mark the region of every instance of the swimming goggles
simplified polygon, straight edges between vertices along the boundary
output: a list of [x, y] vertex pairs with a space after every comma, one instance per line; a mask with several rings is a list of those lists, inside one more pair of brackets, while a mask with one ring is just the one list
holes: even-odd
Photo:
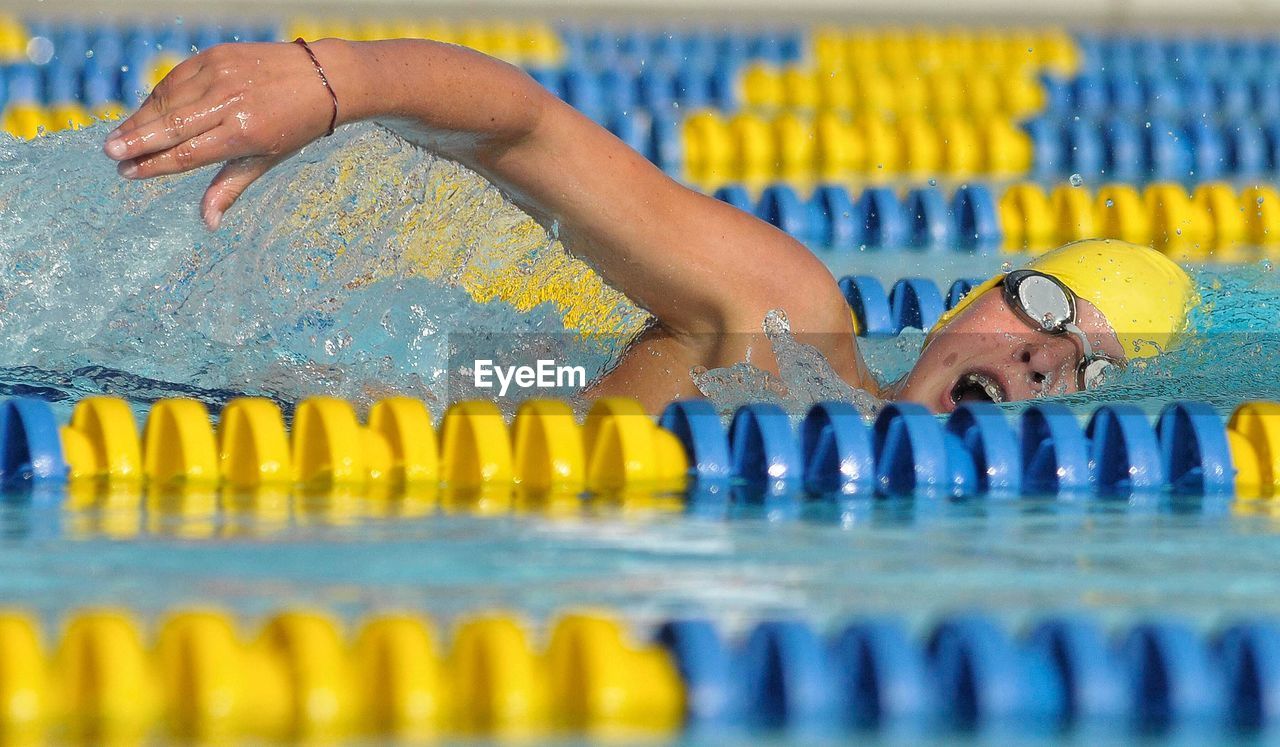
[[1038, 271], [1025, 269], [1011, 272], [1004, 277], [1002, 285], [1005, 300], [1013, 311], [1036, 330], [1053, 335], [1069, 334], [1079, 342], [1083, 353], [1077, 371], [1077, 384], [1081, 391], [1098, 388], [1110, 373], [1124, 367], [1124, 363], [1100, 353], [1095, 354], [1086, 335], [1077, 324], [1076, 295], [1056, 278]]

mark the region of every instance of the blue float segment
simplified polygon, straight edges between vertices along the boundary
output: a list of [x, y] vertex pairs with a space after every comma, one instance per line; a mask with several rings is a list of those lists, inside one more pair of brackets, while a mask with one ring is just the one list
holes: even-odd
[[929, 250], [941, 250], [950, 249], [955, 242], [955, 235], [946, 198], [941, 190], [935, 187], [913, 189], [908, 192], [905, 201], [905, 208], [909, 224], [909, 246], [914, 249]]
[[944, 311], [944, 304], [939, 288], [931, 281], [924, 278], [904, 278], [896, 281], [889, 294], [890, 314], [896, 334], [907, 328], [928, 330], [932, 328]]
[[1220, 722], [1224, 715], [1224, 706], [1222, 672], [1215, 664], [1207, 646], [1189, 626], [1175, 621], [1157, 621], [1138, 625], [1130, 631], [1121, 644], [1121, 655], [1134, 705], [1135, 726], [1144, 731], [1163, 732], [1177, 727], [1210, 726]]
[[615, 116], [609, 120], [608, 129], [613, 134], [634, 150], [640, 153], [650, 160], [654, 157], [650, 150], [650, 145], [652, 141], [651, 120], [647, 115]]
[[945, 305], [948, 310], [953, 308], [967, 295], [974, 289], [982, 284], [983, 281], [979, 279], [958, 279], [952, 283], [948, 290], [945, 301]]
[[952, 452], [951, 459], [967, 458], [972, 464], [973, 483], [959, 486], [961, 495], [987, 494], [1013, 496], [1020, 494], [1022, 469], [1019, 439], [998, 407], [989, 403], [963, 403], [953, 412], [946, 424], [946, 432], [956, 438], [962, 447], [962, 453]]
[[750, 194], [746, 187], [740, 184], [729, 184], [718, 188], [713, 194], [713, 198], [727, 203], [745, 212], [754, 214], [755, 206]]
[[944, 620], [934, 631], [927, 645], [928, 656], [933, 672], [936, 695], [946, 724], [958, 730], [970, 730], [1016, 722], [1025, 728], [1035, 725], [1041, 728], [1058, 722], [1066, 710], [1064, 692], [1050, 660], [1037, 649], [1021, 647], [990, 619], [974, 615], [963, 615]]
[[863, 243], [862, 225], [857, 216], [857, 208], [851, 195], [845, 187], [838, 185], [821, 185], [815, 191], [810, 201], [815, 213], [821, 217], [821, 233], [816, 238], [822, 245], [837, 250], [846, 250], [855, 248]]
[[687, 728], [698, 729], [721, 727], [738, 722], [742, 717], [740, 696], [738, 690], [740, 682], [735, 675], [733, 656], [713, 624], [703, 619], [669, 621], [658, 629], [656, 639], [670, 654], [685, 686], [685, 719]]
[[[1063, 143], [1063, 150], [1067, 157], [1064, 167], [1069, 172], [1082, 175], [1092, 180], [1099, 177], [1105, 169], [1106, 157], [1103, 140], [1096, 120], [1092, 117], [1073, 119], [1065, 124], [1062, 131]], [[1104, 108], [1090, 114], [1097, 116], [1105, 114]]]
[[977, 613], [942, 618], [921, 640], [908, 634], [900, 620], [880, 618], [853, 621], [824, 642], [806, 623], [789, 619], [764, 621], [736, 645], [726, 644], [712, 623], [701, 619], [668, 621], [657, 630], [657, 641], [670, 652], [686, 690], [686, 724], [695, 731], [746, 726], [761, 733], [854, 729], [862, 733], [901, 734], [904, 727], [926, 733], [963, 733], [1117, 735], [1127, 734], [1205, 736], [1224, 726], [1238, 733], [1256, 733], [1275, 725], [1280, 709], [1280, 627], [1272, 620], [1243, 620], [1206, 637], [1179, 620], [1139, 621], [1112, 638], [1093, 619], [1078, 615], [1046, 617], [1032, 623], [1026, 636], [1018, 639], [993, 620]]
[[1197, 179], [1210, 180], [1220, 178], [1227, 172], [1228, 160], [1227, 148], [1217, 124], [1193, 117], [1186, 125], [1185, 130], [1189, 138], [1189, 147], [1193, 173]]
[[655, 158], [654, 163], [665, 173], [679, 177], [684, 167], [683, 137], [681, 126], [676, 118], [669, 116], [655, 116], [652, 120], [651, 128], [653, 141], [650, 147]]
[[871, 491], [874, 485], [874, 461], [870, 432], [864, 423], [860, 412], [849, 404], [837, 402], [822, 402], [811, 407], [800, 426], [800, 445], [804, 468], [804, 482], [806, 490], [815, 494], [858, 494]]
[[942, 429], [930, 411], [917, 403], [895, 402], [886, 406], [876, 419], [873, 428], [873, 452], [875, 457], [876, 487], [878, 493], [885, 496], [929, 495], [946, 489], [951, 481]]
[[1025, 493], [1053, 495], [1080, 493], [1090, 488], [1091, 478], [1089, 445], [1074, 415], [1064, 406], [1052, 403], [1038, 403], [1027, 407], [1021, 419], [1020, 449], [1022, 470], [1022, 488]]
[[32, 65], [18, 64], [9, 67], [5, 72], [8, 103], [38, 104], [44, 102], [44, 86], [42, 77], [38, 70]]
[[1226, 149], [1227, 167], [1231, 173], [1246, 177], [1260, 175], [1274, 167], [1270, 160], [1265, 133], [1255, 122], [1245, 121], [1241, 123], [1229, 123], [1224, 126], [1223, 135]]
[[1225, 427], [1221, 418], [1210, 404], [1191, 402], [1177, 402], [1166, 406], [1159, 417], [1156, 428], [1163, 474], [1173, 492], [1190, 495], [1230, 495], [1234, 489], [1234, 467]]
[[1220, 663], [1225, 697], [1225, 708], [1228, 725], [1241, 731], [1256, 732], [1273, 728], [1280, 723], [1280, 628], [1273, 620], [1241, 622], [1226, 628], [1213, 643], [1214, 654]]
[[728, 438], [717, 412], [710, 402], [700, 399], [675, 400], [667, 405], [659, 419], [659, 426], [673, 433], [682, 444], [693, 475], [699, 482], [719, 482], [728, 480], [732, 475], [732, 461]]
[[1086, 429], [1086, 436], [1089, 440], [1090, 460], [1093, 467], [1093, 483], [1098, 493], [1106, 495], [1128, 495], [1134, 493], [1158, 491], [1164, 487], [1164, 472], [1161, 460], [1161, 450], [1154, 431], [1143, 412], [1132, 405], [1111, 405], [1098, 408], [1093, 414]]
[[810, 211], [791, 186], [783, 183], [775, 183], [765, 188], [755, 211], [757, 216], [790, 235], [802, 241], [810, 240], [814, 233], [810, 224]]
[[830, 645], [831, 670], [840, 718], [846, 726], [861, 730], [899, 731], [904, 727], [918, 726], [933, 714], [934, 706], [924, 654], [909, 637], [904, 627], [895, 620], [875, 619], [852, 623], [837, 634]]
[[1144, 150], [1142, 138], [1136, 123], [1128, 117], [1110, 117], [1102, 123], [1101, 130], [1105, 151], [1103, 168], [1108, 179], [1115, 181], [1139, 181], [1145, 179], [1147, 168], [1144, 158]]
[[886, 187], [870, 187], [863, 192], [857, 206], [860, 225], [866, 245], [875, 248], [899, 248], [905, 246], [910, 235], [906, 213], [894, 190]]
[[1131, 706], [1127, 691], [1128, 683], [1104, 631], [1092, 619], [1076, 616], [1049, 617], [1035, 626], [1027, 636], [1026, 647], [1039, 652], [1054, 668], [1063, 693], [1063, 722], [1078, 726], [1100, 726], [1127, 722], [1132, 719]]
[[1057, 124], [1044, 118], [1030, 119], [1022, 125], [1032, 144], [1032, 170], [1035, 175], [1048, 178], [1057, 176], [1065, 171], [1068, 165], [1067, 156], [1063, 149], [1063, 141], [1061, 129]]
[[870, 337], [890, 336], [897, 333], [890, 309], [889, 298], [880, 282], [872, 276], [846, 276], [837, 282], [859, 326], [860, 335]]
[[29, 485], [60, 485], [68, 479], [68, 467], [64, 460], [58, 426], [50, 406], [42, 400], [30, 398], [13, 398], [0, 403], [0, 484], [7, 488]]
[[999, 216], [997, 201], [987, 186], [975, 184], [970, 184], [959, 187], [953, 195], [951, 207], [955, 222], [955, 235], [959, 248], [982, 253], [986, 253], [998, 250], [1003, 240], [1003, 232]]
[[1192, 178], [1193, 164], [1187, 134], [1179, 127], [1167, 120], [1153, 119], [1144, 131], [1145, 136], [1144, 149], [1145, 159], [1152, 179], [1174, 181]]
[[1077, 76], [1072, 87], [1074, 109], [1082, 114], [1097, 116], [1108, 111], [1110, 104], [1109, 89], [1106, 78], [1100, 74], [1089, 71]]
[[800, 729], [810, 732], [832, 730], [837, 724], [837, 704], [824, 643], [808, 624], [797, 620], [763, 621], [751, 631], [740, 655], [739, 674], [744, 685], [744, 711], [747, 725], [761, 730]]
[[780, 482], [799, 481], [803, 479], [803, 466], [798, 445], [786, 411], [772, 403], [756, 403], [741, 407], [736, 411], [730, 426], [729, 444], [734, 476], [748, 483], [759, 485]]

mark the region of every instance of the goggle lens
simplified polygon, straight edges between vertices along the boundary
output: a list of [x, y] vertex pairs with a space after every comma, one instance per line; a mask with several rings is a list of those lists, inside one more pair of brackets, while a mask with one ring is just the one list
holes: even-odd
[[1026, 316], [1046, 332], [1059, 332], [1074, 318], [1074, 309], [1070, 298], [1059, 284], [1045, 276], [1032, 274], [1021, 278], [1016, 287], [1016, 298]]
[[1090, 390], [1100, 387], [1117, 367], [1112, 361], [1101, 358], [1095, 358], [1087, 363], [1084, 367], [1081, 375], [1083, 389]]

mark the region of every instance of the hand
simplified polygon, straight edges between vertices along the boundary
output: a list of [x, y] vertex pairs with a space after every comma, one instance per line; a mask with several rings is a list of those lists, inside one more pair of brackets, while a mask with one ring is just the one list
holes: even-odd
[[[215, 46], [180, 63], [160, 82], [139, 109], [107, 137], [103, 151], [118, 163], [118, 173], [125, 178], [140, 179], [184, 172], [215, 163], [226, 162], [204, 194], [200, 213], [210, 230], [217, 230], [223, 215], [253, 181], [328, 131], [333, 104], [308, 54], [294, 43], [240, 43]], [[333, 83], [340, 42], [311, 45]]]

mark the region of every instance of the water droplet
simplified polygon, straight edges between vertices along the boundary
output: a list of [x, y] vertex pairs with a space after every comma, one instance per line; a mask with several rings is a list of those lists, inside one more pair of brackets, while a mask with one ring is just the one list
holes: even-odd
[[937, 185], [937, 180], [934, 178], [930, 178], [928, 181], [929, 186], [934, 187], [938, 186]]
[[1114, 206], [1114, 200], [1110, 198], [1108, 198], [1105, 202], [1105, 207], [1110, 208]]
[[30, 39], [26, 46], [26, 54], [28, 58], [33, 64], [40, 65], [48, 64], [51, 60], [55, 51], [52, 41], [45, 37], [39, 36], [35, 36]]
[[1084, 180], [1081, 174], [1077, 173], [1072, 173], [1069, 178], [1069, 183], [1074, 187], [1078, 187], [1083, 186]]

